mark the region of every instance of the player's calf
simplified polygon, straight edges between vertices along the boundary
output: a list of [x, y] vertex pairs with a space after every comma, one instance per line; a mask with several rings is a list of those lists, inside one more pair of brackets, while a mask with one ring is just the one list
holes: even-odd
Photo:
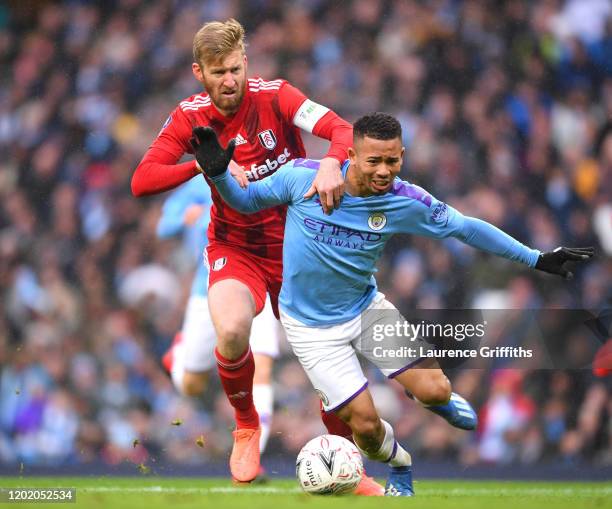
[[[353, 432], [349, 425], [339, 418], [335, 412], [325, 412], [321, 401], [320, 409], [322, 421], [330, 434], [340, 436], [353, 442]], [[376, 482], [375, 479], [367, 475], [364, 469], [361, 481], [354, 492], [355, 495], [364, 496], [384, 496], [384, 488]]]
[[452, 391], [450, 382], [436, 363], [428, 368], [411, 369], [402, 373], [395, 378], [404, 388], [409, 395], [422, 404], [429, 410], [443, 418], [453, 426], [465, 430], [474, 430], [478, 424], [477, 414], [467, 400]]
[[388, 463], [390, 467], [385, 494], [387, 496], [410, 496], [414, 495], [412, 483], [411, 456], [395, 439], [393, 430], [390, 424], [380, 419], [374, 406], [370, 393], [367, 389], [354, 399], [338, 410], [338, 416], [352, 428], [354, 441], [364, 456], [371, 460]]
[[397, 376], [396, 379], [413, 397], [425, 406], [438, 405], [443, 405], [449, 402], [452, 393], [451, 384], [447, 377], [440, 368], [419, 368], [409, 370]]
[[356, 412], [352, 414], [348, 423], [352, 431], [355, 442], [361, 449], [373, 453], [377, 451], [384, 437], [384, 429], [381, 420], [373, 408], [372, 412], [366, 413], [360, 412]]

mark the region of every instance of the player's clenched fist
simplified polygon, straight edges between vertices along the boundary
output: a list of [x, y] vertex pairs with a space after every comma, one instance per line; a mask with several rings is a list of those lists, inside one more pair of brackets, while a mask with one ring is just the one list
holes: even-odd
[[209, 127], [195, 127], [192, 132], [192, 138], [189, 140], [193, 148], [195, 157], [200, 170], [210, 177], [214, 177], [220, 175], [225, 172], [232, 158], [235, 147], [235, 140], [233, 139], [229, 142], [226, 149], [222, 148], [213, 129]]

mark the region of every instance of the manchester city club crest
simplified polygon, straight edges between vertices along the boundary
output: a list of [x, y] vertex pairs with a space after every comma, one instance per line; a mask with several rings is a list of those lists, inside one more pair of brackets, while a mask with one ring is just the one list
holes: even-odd
[[368, 221], [368, 225], [372, 230], [377, 231], [381, 230], [386, 225], [387, 219], [384, 213], [380, 212], [376, 212], [369, 215]]
[[265, 149], [271, 150], [275, 148], [277, 143], [276, 137], [274, 133], [270, 128], [259, 133], [258, 136], [260, 142]]

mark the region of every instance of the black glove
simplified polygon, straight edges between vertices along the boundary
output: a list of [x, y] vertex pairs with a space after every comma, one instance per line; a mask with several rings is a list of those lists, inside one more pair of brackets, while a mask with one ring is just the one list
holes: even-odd
[[594, 247], [578, 248], [573, 248], [559, 247], [550, 252], [541, 253], [535, 266], [536, 269], [553, 274], [559, 275], [569, 280], [573, 277], [573, 273], [568, 270], [564, 265], [568, 262], [575, 262], [584, 261], [592, 257], [594, 253]]
[[193, 128], [191, 142], [198, 165], [208, 177], [215, 177], [225, 172], [232, 157], [235, 147], [235, 140], [233, 139], [229, 142], [226, 149], [223, 149], [219, 143], [215, 131], [209, 127], [197, 127]]

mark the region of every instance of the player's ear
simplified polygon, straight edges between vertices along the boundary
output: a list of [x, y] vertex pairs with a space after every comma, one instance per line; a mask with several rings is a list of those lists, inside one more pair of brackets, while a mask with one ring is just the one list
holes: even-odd
[[194, 62], [193, 64], [192, 62], [192, 71], [195, 78], [201, 83], [205, 82], [204, 81], [203, 73], [203, 69], [199, 64]]
[[356, 153], [354, 148], [353, 147], [349, 147], [347, 151], [348, 157], [351, 164], [355, 164], [356, 160]]

